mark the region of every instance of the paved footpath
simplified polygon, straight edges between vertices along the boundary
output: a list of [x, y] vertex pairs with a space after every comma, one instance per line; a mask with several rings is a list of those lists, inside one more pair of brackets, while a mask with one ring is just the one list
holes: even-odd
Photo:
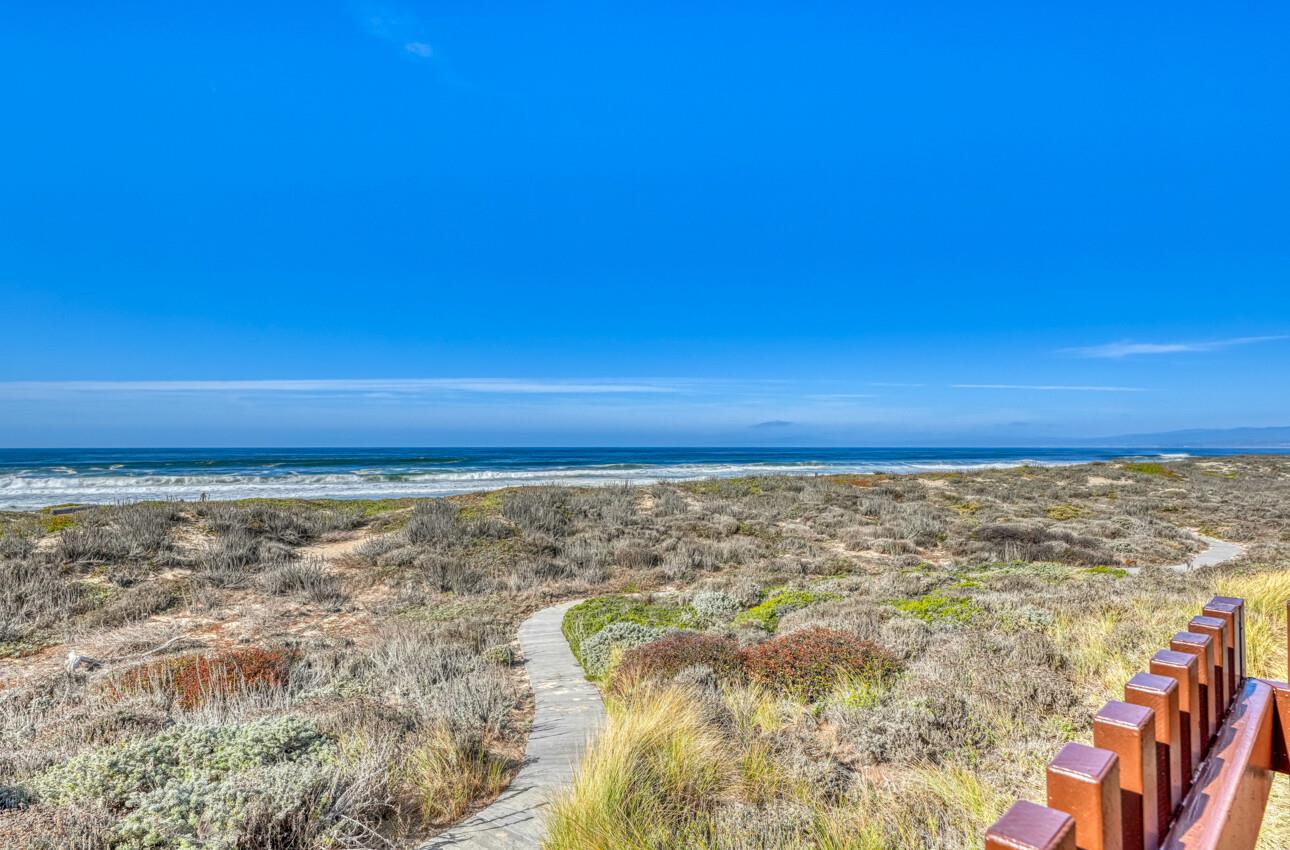
[[[1193, 556], [1186, 562], [1168, 565], [1162, 568], [1173, 570], [1177, 572], [1189, 572], [1195, 569], [1222, 564], [1242, 556], [1246, 553], [1246, 548], [1240, 544], [1211, 537], [1192, 531], [1192, 535], [1208, 546], [1205, 550]], [[1140, 568], [1135, 567], [1127, 569], [1129, 573], [1136, 574]]]
[[1197, 532], [1195, 536], [1207, 545], [1207, 549], [1189, 559], [1186, 563], [1171, 567], [1180, 571], [1187, 571], [1204, 567], [1213, 566], [1233, 560], [1244, 555], [1246, 551], [1245, 547], [1240, 544], [1203, 535]]
[[535, 700], [535, 711], [524, 763], [513, 782], [492, 805], [421, 846], [420, 850], [510, 850], [514, 848], [537, 849], [545, 832], [544, 813], [552, 795], [569, 785], [590, 740], [603, 725], [606, 714], [598, 691], [585, 677], [561, 632], [563, 615], [576, 601], [543, 609], [521, 624], [517, 636]]

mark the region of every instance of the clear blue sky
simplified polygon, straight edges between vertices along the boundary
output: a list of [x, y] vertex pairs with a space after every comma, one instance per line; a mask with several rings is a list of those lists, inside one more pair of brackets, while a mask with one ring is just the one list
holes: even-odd
[[362, 3], [15, 3], [0, 6], [0, 310], [0, 445], [558, 444], [1000, 442], [1199, 427], [1290, 424], [1290, 7], [1282, 3]]

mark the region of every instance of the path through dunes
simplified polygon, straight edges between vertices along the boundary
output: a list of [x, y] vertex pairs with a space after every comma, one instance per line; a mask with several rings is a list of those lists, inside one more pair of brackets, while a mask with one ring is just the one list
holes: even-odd
[[1222, 564], [1240, 557], [1246, 553], [1244, 545], [1211, 537], [1196, 532], [1195, 537], [1207, 544], [1207, 548], [1186, 562], [1181, 564], [1171, 565], [1171, 569], [1183, 571]]
[[605, 713], [599, 692], [586, 678], [560, 630], [564, 614], [577, 600], [540, 610], [519, 626], [518, 639], [535, 701], [535, 712], [522, 768], [510, 785], [493, 804], [421, 846], [421, 850], [537, 849], [545, 832], [545, 810], [553, 795], [569, 785], [591, 739], [604, 723]]
[[[1243, 556], [1247, 551], [1244, 545], [1211, 537], [1192, 530], [1193, 536], [1206, 544], [1207, 548], [1184, 562], [1167, 565], [1162, 568], [1173, 570], [1177, 572], [1187, 572], [1199, 568], [1219, 565]], [[1139, 572], [1140, 567], [1129, 567], [1128, 572], [1132, 574]]]

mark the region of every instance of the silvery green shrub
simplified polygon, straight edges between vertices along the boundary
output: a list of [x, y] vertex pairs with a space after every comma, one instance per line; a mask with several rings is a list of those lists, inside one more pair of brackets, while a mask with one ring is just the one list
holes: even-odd
[[48, 769], [29, 782], [29, 790], [42, 801], [57, 804], [93, 801], [124, 815], [114, 828], [118, 847], [129, 850], [160, 848], [219, 850], [236, 847], [249, 818], [255, 817], [262, 825], [300, 811], [301, 807], [317, 802], [330, 784], [336, 761], [336, 746], [309, 721], [291, 716], [216, 727], [183, 726], [170, 728], [151, 738], [104, 746]]
[[717, 625], [730, 621], [740, 609], [740, 605], [731, 595], [721, 591], [705, 591], [695, 595], [692, 602], [692, 606], [701, 621], [708, 625]]
[[114, 827], [118, 850], [147, 850], [164, 847], [180, 850], [235, 850], [253, 826], [257, 833], [283, 825], [325, 803], [334, 790], [335, 766], [324, 762], [282, 762], [229, 774], [219, 781], [200, 776], [181, 782], [170, 783], [134, 798], [135, 807]]
[[611, 623], [581, 643], [581, 658], [585, 672], [592, 678], [601, 678], [608, 672], [616, 656], [627, 649], [653, 642], [667, 634], [670, 630], [622, 621]]

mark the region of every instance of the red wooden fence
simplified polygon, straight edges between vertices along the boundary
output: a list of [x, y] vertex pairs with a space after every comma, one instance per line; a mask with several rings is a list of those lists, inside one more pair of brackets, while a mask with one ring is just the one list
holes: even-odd
[[[986, 832], [986, 850], [1254, 850], [1274, 772], [1290, 773], [1290, 685], [1245, 676], [1245, 616], [1243, 599], [1215, 597], [1150, 661], [1148, 672], [1138, 673], [1126, 684], [1123, 701], [1111, 701], [1094, 717], [1093, 744], [1068, 743], [1047, 767], [1047, 806], [1020, 801]], [[1290, 847], [1290, 835], [1278, 846]]]

